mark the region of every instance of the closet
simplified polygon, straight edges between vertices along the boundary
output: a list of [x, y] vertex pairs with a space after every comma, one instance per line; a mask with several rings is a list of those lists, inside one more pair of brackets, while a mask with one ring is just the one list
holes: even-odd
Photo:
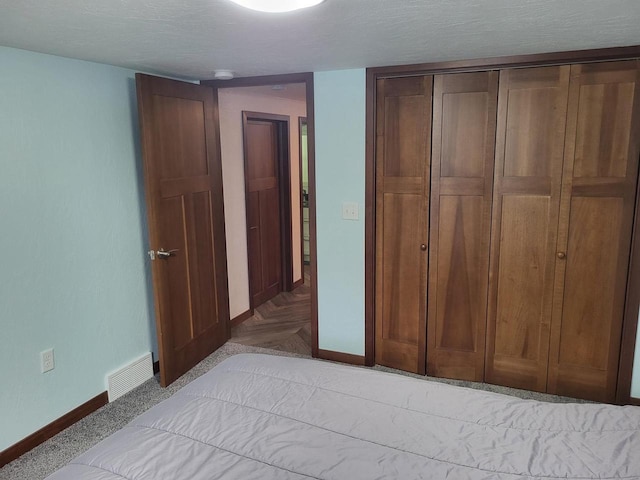
[[637, 60], [378, 79], [376, 87], [376, 319], [375, 358], [377, 363], [428, 375], [485, 382], [602, 401], [613, 401], [615, 396], [640, 153], [640, 96]]

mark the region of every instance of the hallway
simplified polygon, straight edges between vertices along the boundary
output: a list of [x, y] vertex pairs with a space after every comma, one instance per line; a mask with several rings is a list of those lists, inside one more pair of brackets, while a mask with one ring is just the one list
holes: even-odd
[[254, 346], [307, 355], [311, 355], [311, 345], [310, 314], [311, 310], [308, 266], [305, 266], [305, 283], [291, 292], [283, 292], [255, 309], [254, 315], [232, 330], [230, 342], [250, 346]]

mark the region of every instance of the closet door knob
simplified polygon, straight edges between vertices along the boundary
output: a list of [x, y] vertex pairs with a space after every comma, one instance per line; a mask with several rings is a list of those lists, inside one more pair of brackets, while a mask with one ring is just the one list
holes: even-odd
[[557, 255], [558, 259], [561, 259], [562, 260], [566, 258], [566, 253], [564, 252], [558, 252]]
[[421, 244], [420, 248], [421, 248], [422, 251], [426, 251], [427, 249], [427, 245], [425, 244]]

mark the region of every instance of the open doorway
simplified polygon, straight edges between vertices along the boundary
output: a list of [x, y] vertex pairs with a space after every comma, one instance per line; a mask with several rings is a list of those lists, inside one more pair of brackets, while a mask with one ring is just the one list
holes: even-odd
[[[231, 328], [231, 342], [310, 355], [317, 340], [312, 321], [311, 236], [310, 192], [307, 123], [299, 120], [309, 118], [307, 86], [303, 82], [242, 85], [246, 79], [239, 79], [240, 84], [215, 82], [218, 91], [227, 247]], [[255, 168], [250, 165], [248, 154], [262, 163]], [[305, 256], [305, 237], [308, 245]], [[307, 264], [305, 282], [305, 259]]]
[[309, 190], [309, 175], [308, 152], [308, 130], [306, 117], [299, 117], [298, 121], [299, 125], [300, 165], [302, 196], [302, 252], [303, 256], [302, 259], [304, 278], [306, 284], [310, 284], [310, 240], [310, 213]]

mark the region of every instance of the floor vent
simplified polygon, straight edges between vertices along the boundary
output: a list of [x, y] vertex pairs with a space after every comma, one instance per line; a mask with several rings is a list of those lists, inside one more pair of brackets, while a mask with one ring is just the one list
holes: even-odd
[[109, 402], [113, 401], [129, 392], [143, 383], [147, 380], [153, 377], [153, 366], [151, 352], [119, 370], [107, 376]]

